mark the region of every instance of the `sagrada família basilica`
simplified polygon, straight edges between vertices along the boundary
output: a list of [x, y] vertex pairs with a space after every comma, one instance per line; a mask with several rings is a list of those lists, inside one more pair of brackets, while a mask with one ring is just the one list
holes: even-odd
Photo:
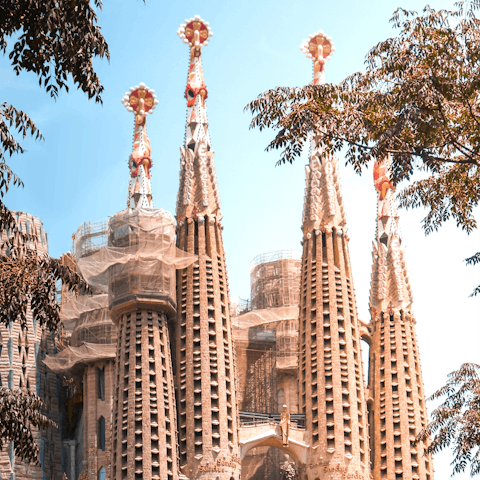
[[[28, 465], [14, 457], [13, 444], [0, 452], [1, 479], [88, 480], [236, 480], [259, 479], [338, 480], [342, 479], [383, 480], [434, 480], [432, 459], [414, 439], [428, 421], [412, 304], [412, 296], [399, 229], [394, 187], [390, 181], [388, 158], [375, 164], [374, 185], [378, 193], [377, 230], [374, 241], [369, 324], [358, 319], [349, 252], [349, 240], [337, 159], [322, 150], [312, 135], [303, 209], [301, 253], [281, 251], [258, 256], [251, 264], [252, 296], [248, 306], [230, 301], [220, 199], [206, 107], [208, 93], [202, 66], [202, 53], [212, 34], [208, 23], [197, 15], [181, 25], [178, 34], [189, 48], [189, 66], [185, 93], [187, 116], [184, 144], [181, 148], [179, 184], [175, 216], [154, 206], [151, 189], [152, 159], [146, 121], [158, 102], [154, 91], [142, 83], [130, 89], [121, 100], [134, 117], [134, 141], [128, 165], [129, 177], [127, 208], [99, 224], [84, 223], [73, 236], [73, 252], [62, 256], [64, 263], [80, 272], [89, 283], [93, 294], [75, 297], [64, 290], [61, 297], [63, 329], [55, 336], [39, 327], [30, 315], [28, 330], [14, 324], [0, 330], [0, 383], [6, 387], [31, 389], [46, 401], [49, 416], [58, 423], [58, 429], [51, 428], [35, 433], [40, 447], [40, 465]], [[310, 36], [301, 47], [314, 64], [314, 86], [324, 82], [324, 64], [334, 50], [331, 39], [321, 31]], [[16, 216], [20, 230], [37, 234], [35, 247], [41, 255], [48, 252], [48, 238], [39, 219], [19, 211]], [[368, 379], [363, 372], [361, 342], [369, 343]]]

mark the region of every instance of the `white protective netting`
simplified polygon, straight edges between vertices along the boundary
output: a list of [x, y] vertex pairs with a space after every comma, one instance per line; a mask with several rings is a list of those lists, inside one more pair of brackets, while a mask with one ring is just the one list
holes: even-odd
[[78, 346], [85, 342], [101, 344], [115, 343], [117, 335], [117, 329], [111, 320], [110, 313], [108, 306], [108, 294], [84, 295], [77, 297], [64, 293], [62, 306], [60, 314], [65, 329], [70, 335], [70, 344], [73, 346]]
[[236, 352], [245, 351], [245, 355], [249, 355], [249, 350], [256, 351], [264, 349], [267, 350], [274, 344], [276, 352], [276, 367], [282, 369], [294, 369], [298, 364], [298, 327], [299, 307], [298, 306], [288, 306], [268, 309], [254, 310], [249, 312], [232, 318], [233, 333], [235, 344], [240, 347]]
[[175, 270], [184, 268], [190, 265], [196, 260], [196, 256], [187, 253], [175, 247], [175, 231], [173, 215], [161, 209], [127, 209], [112, 217], [109, 222], [108, 246], [102, 248], [94, 254], [78, 259], [77, 268], [92, 287], [109, 294], [109, 304], [121, 301], [123, 297], [133, 294], [162, 295], [175, 301]]
[[61, 374], [66, 372], [77, 365], [84, 364], [102, 359], [114, 359], [116, 352], [116, 344], [99, 344], [85, 343], [78, 347], [69, 346], [56, 355], [49, 355], [45, 357], [44, 362], [54, 373]]
[[99, 323], [99, 312], [107, 311], [108, 316], [108, 294], [99, 294], [75, 296], [68, 292], [64, 292], [62, 296], [62, 303], [60, 313], [60, 317], [66, 331], [71, 333], [80, 324], [94, 324]]
[[108, 239], [107, 246], [90, 250], [75, 259], [76, 268], [88, 282], [94, 293], [76, 297], [67, 293], [63, 295], [60, 315], [65, 329], [70, 335], [70, 345], [56, 355], [46, 357], [44, 361], [47, 366], [57, 373], [66, 372], [77, 365], [102, 359], [114, 358], [115, 354], [117, 330], [110, 316], [110, 309], [113, 304], [117, 305], [136, 295], [144, 297], [160, 297], [175, 305], [175, 293], [176, 289], [175, 270], [185, 268], [193, 263], [198, 258], [175, 247], [174, 219], [170, 213], [159, 209], [127, 209], [112, 217], [108, 224]]

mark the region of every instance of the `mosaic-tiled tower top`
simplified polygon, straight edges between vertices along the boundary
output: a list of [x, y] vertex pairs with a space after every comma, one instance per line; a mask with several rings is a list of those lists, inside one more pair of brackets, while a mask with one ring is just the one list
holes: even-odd
[[209, 138], [205, 100], [207, 95], [201, 60], [202, 50], [212, 34], [207, 22], [196, 16], [181, 25], [178, 34], [190, 48], [189, 69], [185, 94], [187, 102], [187, 118], [185, 144], [181, 149], [180, 183], [177, 204], [177, 246], [184, 251], [198, 255], [198, 261], [188, 268], [178, 271], [177, 280], [176, 365], [176, 376], [179, 402], [178, 407], [180, 462], [183, 474], [192, 479], [238, 480], [240, 476], [240, 463], [238, 447], [238, 422], [228, 284], [223, 244], [219, 197], [214, 165], [214, 155]]
[[370, 300], [372, 341], [370, 350], [369, 401], [373, 405], [370, 421], [373, 474], [375, 479], [408, 478], [426, 480], [433, 480], [433, 467], [430, 455], [424, 455], [423, 444], [411, 445], [415, 437], [426, 424], [427, 416], [419, 353], [415, 330], [415, 321], [412, 311], [412, 293], [407, 272], [398, 224], [398, 215], [395, 204], [395, 190], [389, 175], [390, 161], [386, 160], [374, 166], [374, 181], [378, 196], [378, 207], [376, 240], [373, 244], [373, 268]]
[[[341, 191], [338, 167], [338, 160], [318, 146], [315, 131], [312, 135], [309, 164], [306, 168], [306, 183], [304, 209], [302, 222], [303, 238], [302, 273], [300, 300], [300, 315], [299, 404], [308, 426], [308, 442], [311, 446], [305, 472], [308, 478], [337, 479], [342, 471], [346, 478], [369, 479], [368, 428], [360, 345], [360, 336], [346, 230], [346, 218]], [[324, 65], [334, 48], [330, 37], [319, 31], [304, 42], [301, 48], [314, 63], [314, 74], [313, 85], [324, 83]]]
[[198, 15], [184, 23], [177, 33], [190, 48], [190, 57], [185, 96], [187, 103], [187, 116], [185, 136], [185, 145], [181, 149], [180, 185], [177, 200], [177, 216], [179, 221], [187, 217], [203, 214], [214, 216], [220, 221], [220, 202], [214, 163], [214, 152], [211, 148], [208, 126], [206, 103], [205, 103], [208, 93], [204, 78], [201, 53], [203, 48], [208, 44], [209, 38], [213, 35], [208, 23], [203, 21]]
[[138, 85], [130, 88], [130, 91], [125, 93], [122, 102], [129, 112], [135, 113], [133, 149], [129, 159], [130, 178], [127, 199], [127, 208], [153, 208], [153, 204], [151, 186], [151, 175], [150, 171], [152, 167], [151, 150], [150, 141], [147, 135], [146, 121], [147, 115], [152, 113], [158, 101], [155, 94], [154, 90], [147, 87], [143, 82]]

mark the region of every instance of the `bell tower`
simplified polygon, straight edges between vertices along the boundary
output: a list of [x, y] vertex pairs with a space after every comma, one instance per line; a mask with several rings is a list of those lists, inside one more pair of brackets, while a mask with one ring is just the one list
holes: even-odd
[[177, 247], [189, 253], [198, 255], [198, 261], [177, 273], [177, 319], [175, 328], [176, 344], [176, 376], [178, 393], [179, 435], [180, 460], [182, 472], [190, 478], [201, 479], [236, 480], [240, 479], [240, 462], [238, 444], [237, 409], [228, 283], [222, 236], [222, 218], [214, 162], [214, 154], [210, 141], [206, 108], [207, 90], [204, 79], [201, 54], [212, 34], [209, 24], [197, 15], [181, 25], [177, 35], [189, 46], [190, 57], [185, 96], [187, 103], [187, 120], [184, 145], [181, 149], [180, 182], [177, 203]]
[[[347, 478], [370, 479], [369, 462], [367, 418], [360, 346], [360, 336], [348, 245], [347, 225], [340, 184], [338, 160], [318, 146], [315, 133], [312, 134], [309, 163], [306, 167], [306, 187], [302, 222], [303, 244], [299, 323], [300, 340], [299, 375], [299, 399], [300, 411], [305, 414], [310, 448], [304, 478], [338, 479], [341, 472]], [[312, 85], [324, 84], [324, 66], [334, 49], [331, 38], [319, 31], [303, 42], [301, 49], [314, 63], [314, 77]]]
[[99, 254], [98, 262], [108, 262], [107, 277], [110, 313], [118, 328], [118, 334], [115, 365], [115, 380], [113, 418], [113, 480], [179, 480], [179, 468], [176, 431], [176, 408], [168, 323], [176, 315], [175, 282], [175, 267], [167, 258], [174, 248], [175, 236], [174, 219], [170, 213], [153, 207], [150, 182], [151, 156], [150, 142], [146, 130], [146, 120], [157, 102], [153, 91], [142, 83], [125, 94], [122, 102], [135, 117], [133, 150], [129, 160], [130, 176], [127, 209], [113, 216], [109, 222], [108, 247]]
[[425, 396], [415, 326], [416, 322], [412, 310], [412, 293], [406, 266], [398, 222], [399, 218], [395, 203], [395, 188], [390, 179], [390, 160], [375, 162], [374, 181], [378, 196], [377, 225], [376, 238], [373, 244], [373, 263], [370, 301], [372, 344], [370, 349], [369, 402], [372, 406], [370, 416], [370, 435], [374, 479], [384, 479], [409, 478], [417, 480], [433, 480], [433, 468], [431, 455], [425, 455], [423, 444], [411, 445], [416, 436], [427, 423]]

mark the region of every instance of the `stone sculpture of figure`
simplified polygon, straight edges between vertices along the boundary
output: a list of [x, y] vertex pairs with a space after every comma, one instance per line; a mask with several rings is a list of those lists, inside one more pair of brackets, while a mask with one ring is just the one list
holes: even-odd
[[283, 410], [280, 416], [280, 425], [282, 436], [283, 445], [288, 446], [289, 427], [290, 425], [290, 412], [289, 414], [288, 409], [287, 405], [283, 405]]

